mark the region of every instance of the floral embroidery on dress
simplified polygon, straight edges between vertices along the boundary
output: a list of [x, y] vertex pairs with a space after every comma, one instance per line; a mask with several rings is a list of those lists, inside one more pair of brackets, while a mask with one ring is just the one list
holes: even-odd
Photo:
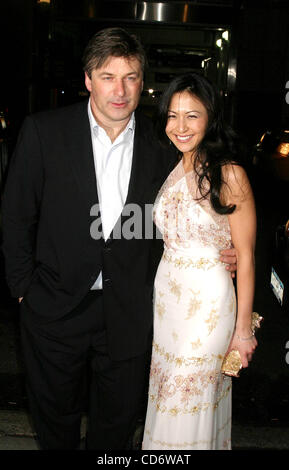
[[193, 357], [180, 356], [176, 356], [174, 353], [166, 351], [165, 348], [154, 342], [153, 343], [153, 347], [155, 352], [164, 358], [168, 363], [172, 363], [176, 366], [183, 366], [183, 365], [187, 366], [192, 365], [196, 366], [204, 364], [204, 363], [209, 364], [218, 360], [221, 365], [225, 355], [216, 355], [212, 354], [209, 356], [203, 355], [202, 357], [198, 357], [192, 356]]
[[208, 326], [208, 329], [209, 333], [207, 334], [211, 334], [212, 332], [216, 327], [220, 316], [217, 312], [217, 310], [216, 308], [212, 308], [209, 314], [209, 316], [205, 321], [205, 322]]
[[174, 342], [178, 341], [178, 334], [174, 331], [173, 330], [172, 335]]
[[157, 313], [161, 319], [162, 319], [165, 313], [165, 304], [162, 302], [157, 302], [156, 305], [156, 309]]
[[218, 259], [210, 259], [202, 257], [195, 259], [194, 259], [187, 257], [186, 258], [182, 257], [176, 257], [171, 254], [170, 255], [166, 249], [164, 253], [162, 260], [172, 264], [176, 267], [181, 268], [179, 269], [185, 268], [210, 269], [215, 267], [218, 265], [223, 265], [223, 263]]
[[198, 299], [197, 297], [200, 293], [200, 291], [196, 292], [195, 292], [191, 289], [189, 290], [193, 293], [193, 298], [190, 299], [189, 307], [187, 311], [189, 312], [185, 318], [186, 319], [191, 319], [197, 312], [200, 308], [202, 304], [202, 300]]
[[[151, 365], [150, 378], [151, 389], [150, 397], [151, 401], [155, 404], [160, 412], [165, 413], [167, 412], [174, 415], [181, 414], [194, 414], [203, 410], [209, 406], [216, 410], [221, 401], [231, 389], [231, 381], [227, 380], [227, 385], [224, 389], [223, 385], [227, 378], [220, 374], [218, 369], [214, 368], [208, 370], [201, 368], [198, 373], [185, 375], [181, 374], [174, 376], [170, 375], [167, 371], [162, 369], [161, 363], [153, 360]], [[194, 402], [196, 396], [202, 396], [204, 389], [211, 386], [216, 387], [215, 400], [211, 403], [204, 403], [200, 402], [191, 406], [189, 402]], [[170, 408], [166, 403], [173, 399], [180, 404], [178, 407]]]
[[[170, 292], [177, 298], [177, 302], [179, 302], [181, 295], [181, 284], [179, 283], [174, 279], [172, 279], [170, 278], [170, 280], [168, 282], [170, 288]], [[168, 272], [168, 277], [170, 277], [170, 272], [169, 274]]]
[[191, 346], [193, 350], [198, 349], [200, 348], [202, 344], [199, 338], [198, 339], [198, 340], [194, 342], [191, 342]]

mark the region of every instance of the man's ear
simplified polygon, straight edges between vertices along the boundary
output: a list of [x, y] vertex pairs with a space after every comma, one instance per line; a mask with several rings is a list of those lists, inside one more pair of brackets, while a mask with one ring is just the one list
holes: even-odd
[[91, 84], [91, 80], [88, 75], [86, 71], [85, 74], [85, 84], [88, 91], [91, 92], [92, 90]]

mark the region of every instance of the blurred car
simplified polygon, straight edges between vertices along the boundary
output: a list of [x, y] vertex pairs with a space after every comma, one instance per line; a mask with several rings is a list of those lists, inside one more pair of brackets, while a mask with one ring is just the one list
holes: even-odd
[[289, 311], [289, 295], [288, 291], [289, 287], [289, 219], [286, 224], [278, 226], [276, 230], [276, 234], [273, 260], [271, 272], [271, 277], [270, 284], [271, 288], [281, 307], [283, 307]]
[[273, 245], [271, 249], [272, 259], [270, 281], [270, 286], [277, 300], [282, 308], [289, 311], [289, 295], [288, 291], [289, 285], [289, 194], [289, 130], [285, 129], [267, 130], [261, 137], [259, 142], [255, 145], [252, 155], [252, 165], [254, 169], [254, 179], [258, 200], [265, 209], [269, 211], [272, 221], [276, 220], [280, 221], [275, 230], [275, 235]]
[[271, 176], [283, 181], [289, 181], [289, 130], [285, 129], [281, 129], [277, 130], [268, 130], [264, 132], [259, 142], [255, 145], [252, 164], [265, 172], [269, 172]]

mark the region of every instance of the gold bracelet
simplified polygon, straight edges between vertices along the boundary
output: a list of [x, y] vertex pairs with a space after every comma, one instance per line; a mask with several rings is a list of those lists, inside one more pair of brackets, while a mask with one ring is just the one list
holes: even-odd
[[244, 338], [240, 337], [236, 332], [236, 336], [239, 340], [243, 341], [247, 341], [252, 339], [255, 335], [255, 334], [256, 333], [252, 332], [251, 336]]

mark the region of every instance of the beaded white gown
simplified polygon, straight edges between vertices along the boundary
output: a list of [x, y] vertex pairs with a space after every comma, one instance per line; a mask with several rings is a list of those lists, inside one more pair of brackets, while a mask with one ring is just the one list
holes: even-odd
[[219, 250], [231, 247], [230, 229], [227, 216], [218, 214], [212, 209], [208, 200], [197, 202], [198, 194], [194, 173], [185, 173], [181, 160], [170, 175], [160, 191], [154, 206], [154, 219], [163, 237], [164, 243], [164, 252], [156, 274], [154, 294], [154, 335], [149, 387], [148, 405], [142, 446], [143, 450], [157, 449], [178, 450], [231, 449], [231, 379], [220, 372], [221, 364], [231, 339], [235, 325], [236, 307], [235, 291], [230, 273], [225, 269], [225, 264], [219, 261]]

